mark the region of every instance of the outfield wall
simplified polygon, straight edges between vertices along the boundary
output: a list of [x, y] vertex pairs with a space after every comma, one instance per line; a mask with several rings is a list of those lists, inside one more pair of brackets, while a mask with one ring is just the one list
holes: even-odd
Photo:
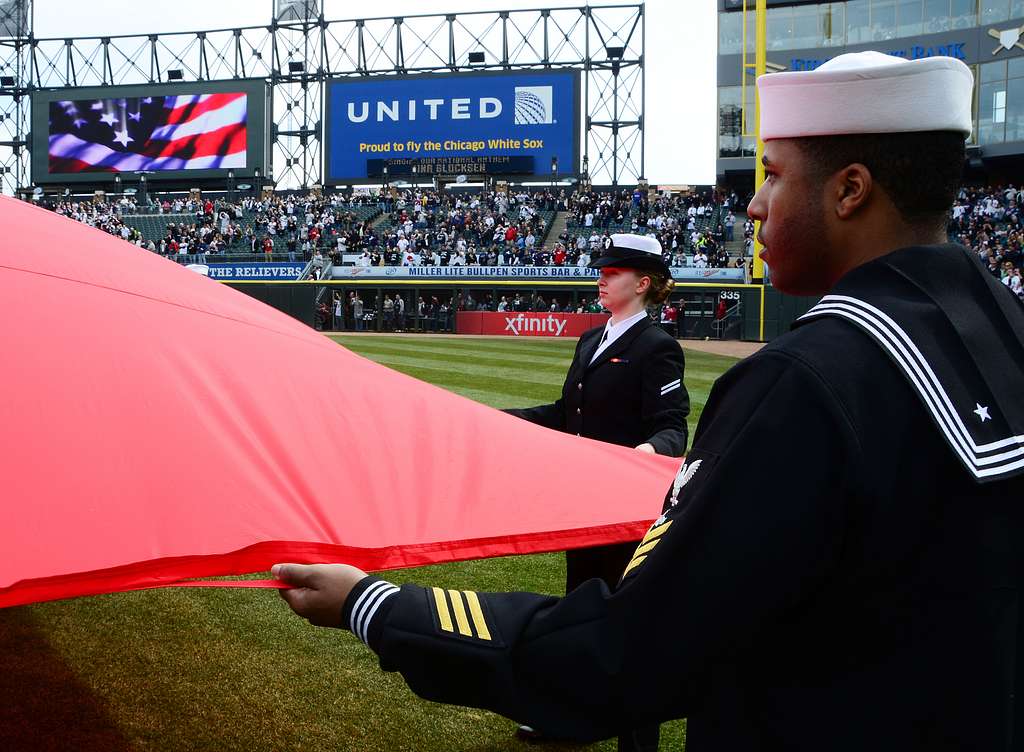
[[[509, 280], [345, 279], [322, 281], [222, 281], [314, 326], [317, 299], [328, 304], [336, 291], [347, 300], [351, 292], [359, 291], [367, 314], [362, 327], [363, 331], [389, 331], [386, 322], [376, 312], [382, 310], [384, 296], [401, 295], [406, 306], [405, 330], [460, 332], [457, 316], [420, 321], [414, 315], [418, 298], [448, 300], [472, 295], [475, 300], [510, 298], [517, 293], [527, 296], [537, 293], [564, 306], [568, 303], [575, 305], [596, 296], [596, 286], [593, 280]], [[769, 341], [786, 332], [794, 321], [817, 302], [817, 298], [784, 295], [770, 286], [720, 283], [677, 283], [670, 300], [684, 305], [677, 332], [679, 338], [737, 339], [745, 341]], [[483, 319], [463, 319], [462, 333], [483, 333]], [[725, 301], [730, 314], [725, 327], [715, 324], [719, 301]], [[556, 324], [554, 332], [533, 332], [530, 336], [575, 336], [579, 334], [558, 333]], [[341, 324], [342, 331], [357, 328], [349, 315]], [[496, 319], [502, 331], [492, 332], [503, 335], [507, 321]], [[603, 317], [599, 320], [587, 319], [588, 327], [602, 324]], [[549, 314], [559, 316], [592, 316], [588, 314]], [[547, 318], [549, 313], [522, 314]]]

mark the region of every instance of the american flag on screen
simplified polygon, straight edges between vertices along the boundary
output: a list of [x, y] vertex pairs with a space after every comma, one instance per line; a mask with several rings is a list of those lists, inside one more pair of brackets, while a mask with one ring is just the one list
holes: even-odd
[[52, 101], [49, 106], [49, 170], [50, 174], [84, 172], [114, 172], [240, 168], [246, 167], [247, 127], [247, 95], [243, 93], [208, 94], [130, 98]]

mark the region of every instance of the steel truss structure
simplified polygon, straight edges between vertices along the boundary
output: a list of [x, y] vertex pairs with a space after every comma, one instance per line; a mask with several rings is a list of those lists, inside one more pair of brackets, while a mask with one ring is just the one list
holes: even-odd
[[[272, 86], [272, 180], [281, 188], [307, 187], [321, 182], [325, 83], [334, 78], [491, 70], [578, 69], [582, 74], [584, 132], [582, 176], [595, 184], [631, 184], [644, 175], [645, 19], [643, 2], [633, 4], [340, 20], [327, 20], [323, 16], [256, 27], [141, 35], [36, 40], [31, 32], [31, 0], [8, 0], [0, 5], [0, 165], [3, 191], [10, 194], [29, 183], [30, 96], [34, 90], [70, 87], [263, 78]], [[4, 22], [3, 13], [21, 14]]]

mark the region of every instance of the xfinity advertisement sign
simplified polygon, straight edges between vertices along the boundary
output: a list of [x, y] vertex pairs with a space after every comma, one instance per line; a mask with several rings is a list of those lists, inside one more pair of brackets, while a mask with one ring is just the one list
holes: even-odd
[[580, 100], [578, 71], [560, 71], [431, 75], [333, 81], [327, 86], [325, 179], [331, 183], [385, 178], [385, 167], [389, 177], [416, 174], [419, 178], [456, 173], [507, 173], [513, 169], [526, 176], [551, 178], [553, 160], [559, 175], [574, 173], [578, 168]]

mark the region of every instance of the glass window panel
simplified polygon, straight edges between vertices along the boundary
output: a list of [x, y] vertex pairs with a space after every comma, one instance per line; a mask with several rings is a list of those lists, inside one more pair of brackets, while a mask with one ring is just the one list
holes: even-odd
[[928, 34], [950, 30], [950, 0], [924, 0], [923, 5], [923, 33]]
[[783, 7], [781, 8], [769, 8], [767, 12], [767, 36], [766, 49], [771, 50], [792, 49], [791, 45], [793, 33], [793, 7]]
[[980, 6], [981, 18], [981, 24], [986, 25], [1003, 21], [1009, 19], [1009, 0], [981, 0]]
[[1007, 63], [1005, 60], [992, 63], [984, 64], [980, 66], [980, 79], [983, 83], [997, 81], [1004, 81], [1007, 77]]
[[812, 6], [798, 6], [793, 8], [793, 35], [790, 46], [791, 49], [817, 48], [823, 46], [824, 42], [823, 18], [828, 6]]
[[731, 12], [718, 13], [719, 23], [719, 54], [739, 54], [742, 49], [742, 13]]
[[883, 41], [893, 39], [897, 37], [896, 16], [896, 0], [872, 0], [870, 8], [870, 31], [872, 41]]
[[951, 0], [951, 20], [953, 29], [963, 29], [973, 27], [977, 25], [978, 10], [978, 0]]
[[1005, 141], [1024, 141], [1024, 77], [1008, 81], [1006, 96], [1005, 127]]
[[856, 44], [870, 41], [870, 15], [869, 0], [850, 0], [846, 7], [846, 14], [847, 44]]
[[[746, 21], [747, 25], [746, 31], [747, 35], [747, 53], [755, 53], [756, 31], [755, 11], [749, 10], [746, 15], [747, 17]], [[739, 40], [737, 43], [737, 53], [741, 51], [743, 34], [743, 14], [740, 12], [735, 12], [737, 27], [736, 33]], [[748, 3], [748, 7], [752, 5], [752, 0]]]
[[741, 87], [720, 87], [718, 91], [719, 105], [719, 157], [731, 157], [740, 156], [740, 141], [742, 110], [740, 106]]
[[821, 16], [823, 46], [829, 47], [842, 46], [845, 42], [845, 4], [840, 2], [820, 5], [822, 15]]
[[1005, 82], [982, 83], [979, 93], [979, 134], [978, 143], [983, 144], [1000, 143], [1004, 141], [1005, 131], [1005, 116], [1006, 86]]
[[897, 29], [899, 37], [915, 36], [922, 33], [922, 0], [900, 0], [897, 4]]
[[1010, 17], [1014, 19], [1024, 18], [1024, 0], [1011, 0]]
[[1017, 58], [1013, 58], [1007, 61], [1008, 65], [1008, 78], [1024, 77], [1024, 57], [1019, 57]]

